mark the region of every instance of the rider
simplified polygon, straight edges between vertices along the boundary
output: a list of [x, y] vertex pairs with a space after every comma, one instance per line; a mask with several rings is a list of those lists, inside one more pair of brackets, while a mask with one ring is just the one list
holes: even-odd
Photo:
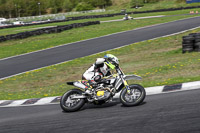
[[120, 64], [119, 63], [119, 61], [117, 57], [111, 54], [107, 54], [103, 57], [105, 58], [97, 58], [96, 62], [87, 70], [86, 71], [83, 75], [82, 79], [84, 80], [88, 80], [87, 84], [86, 82], [84, 83], [86, 86], [86, 93], [90, 94], [91, 92], [92, 84], [98, 83], [103, 77], [111, 75], [111, 70], [115, 69], [116, 65]]

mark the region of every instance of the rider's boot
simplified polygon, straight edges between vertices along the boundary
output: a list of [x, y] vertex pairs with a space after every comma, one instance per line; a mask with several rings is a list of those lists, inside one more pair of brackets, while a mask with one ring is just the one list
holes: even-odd
[[91, 87], [90, 89], [88, 88], [85, 92], [85, 94], [92, 95]]
[[93, 86], [94, 82], [93, 80], [89, 80], [87, 84], [86, 85], [85, 89], [86, 89], [85, 93], [89, 95], [92, 95], [92, 91], [93, 87], [92, 84]]

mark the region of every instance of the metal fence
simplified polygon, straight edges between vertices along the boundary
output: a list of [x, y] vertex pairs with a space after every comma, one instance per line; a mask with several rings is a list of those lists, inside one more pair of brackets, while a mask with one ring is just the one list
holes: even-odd
[[188, 4], [192, 3], [196, 3], [200, 2], [200, 0], [186, 0], [187, 5]]
[[104, 12], [107, 10], [103, 9], [99, 9], [97, 10], [91, 10], [87, 11], [73, 12], [62, 13], [54, 14], [45, 15], [35, 16], [24, 17], [12, 18], [6, 20], [11, 21], [17, 21], [15, 20], [21, 21], [36, 20], [41, 20], [54, 19], [56, 18], [61, 19], [65, 17], [65, 16], [72, 15], [80, 14], [91, 13], [95, 13]]

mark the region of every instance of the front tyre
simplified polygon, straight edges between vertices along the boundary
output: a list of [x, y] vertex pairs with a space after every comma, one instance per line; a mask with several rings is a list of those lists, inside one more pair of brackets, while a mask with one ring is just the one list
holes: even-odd
[[123, 105], [128, 107], [133, 106], [140, 105], [138, 104], [142, 103], [146, 96], [146, 94], [145, 90], [142, 86], [138, 85], [132, 85], [128, 86], [130, 87], [131, 94], [129, 94], [127, 93], [127, 89], [123, 89], [120, 95], [120, 100]]
[[63, 111], [68, 112], [73, 112], [78, 110], [85, 104], [85, 100], [83, 99], [72, 99], [73, 96], [82, 95], [83, 92], [81, 90], [77, 89], [73, 89], [71, 90], [70, 90], [65, 93], [64, 94], [61, 98], [60, 103], [60, 105], [63, 110]]

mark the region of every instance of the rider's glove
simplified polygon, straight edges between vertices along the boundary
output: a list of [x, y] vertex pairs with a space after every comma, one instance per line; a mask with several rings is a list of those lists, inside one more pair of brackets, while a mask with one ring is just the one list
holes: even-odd
[[101, 76], [99, 75], [97, 75], [94, 79], [95, 82], [99, 82], [101, 80]]
[[103, 79], [100, 81], [98, 82], [101, 83], [109, 85], [110, 84], [110, 80], [104, 79]]

